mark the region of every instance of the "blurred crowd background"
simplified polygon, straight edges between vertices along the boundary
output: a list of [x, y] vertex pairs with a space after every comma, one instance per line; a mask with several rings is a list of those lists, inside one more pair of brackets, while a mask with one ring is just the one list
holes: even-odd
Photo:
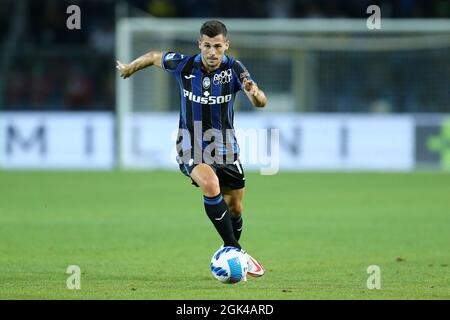
[[[70, 0], [0, 0], [0, 67], [2, 71], [0, 78], [0, 96], [1, 110], [13, 111], [24, 110], [65, 111], [115, 111], [115, 22], [121, 17], [183, 17], [208, 18], [212, 17], [235, 18], [367, 18], [366, 8], [372, 4], [379, 4], [384, 18], [450, 18], [450, 0], [401, 0], [393, 1], [339, 0], [327, 1], [313, 0], [230, 0], [224, 1], [202, 0], [131, 0], [127, 1], [111, 0]], [[66, 28], [67, 7], [73, 4], [80, 6], [82, 14], [82, 30], [70, 31]], [[410, 110], [400, 102], [398, 112], [417, 111], [448, 112], [449, 105], [438, 105], [436, 110]], [[441, 88], [444, 92], [449, 90], [444, 78]], [[414, 78], [414, 74], [404, 73], [401, 77]], [[358, 90], [358, 83], [352, 83], [351, 90]]]

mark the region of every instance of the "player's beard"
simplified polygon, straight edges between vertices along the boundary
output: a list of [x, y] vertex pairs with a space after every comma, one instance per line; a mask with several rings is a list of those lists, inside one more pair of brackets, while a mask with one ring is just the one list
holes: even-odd
[[214, 58], [216, 59], [207, 58], [205, 59], [206, 61], [207, 66], [212, 69], [215, 69], [219, 67], [221, 59], [220, 61], [219, 57]]

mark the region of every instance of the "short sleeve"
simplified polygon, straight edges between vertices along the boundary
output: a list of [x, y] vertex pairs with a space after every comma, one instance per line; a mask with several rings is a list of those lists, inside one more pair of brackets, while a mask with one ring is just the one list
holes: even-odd
[[244, 65], [240, 61], [236, 60], [232, 67], [235, 78], [234, 92], [238, 92], [239, 90], [243, 90], [243, 84], [244, 77], [245, 79], [254, 81], [254, 80]]
[[170, 52], [168, 52], [163, 55], [162, 59], [162, 63], [163, 69], [169, 72], [176, 72], [178, 69], [183, 63], [185, 61], [189, 58], [189, 56], [178, 53]]

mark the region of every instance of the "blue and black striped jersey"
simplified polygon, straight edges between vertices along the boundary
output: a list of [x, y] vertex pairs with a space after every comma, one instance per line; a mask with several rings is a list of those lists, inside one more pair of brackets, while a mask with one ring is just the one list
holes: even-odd
[[163, 69], [173, 74], [177, 80], [181, 94], [181, 101], [179, 125], [179, 133], [177, 143], [177, 150], [180, 156], [188, 150], [203, 151], [210, 149], [216, 149], [212, 152], [222, 156], [226, 156], [232, 154], [236, 157], [239, 153], [239, 147], [235, 136], [233, 123], [234, 117], [234, 111], [233, 107], [236, 93], [243, 88], [243, 79], [252, 80], [251, 76], [242, 63], [228, 56], [223, 57], [220, 67], [212, 73], [206, 73], [202, 68], [201, 55], [186, 55], [170, 52], [163, 54], [162, 64]]

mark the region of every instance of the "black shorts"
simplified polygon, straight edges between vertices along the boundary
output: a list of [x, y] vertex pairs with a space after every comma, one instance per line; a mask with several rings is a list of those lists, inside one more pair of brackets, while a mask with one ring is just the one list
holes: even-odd
[[[233, 164], [218, 164], [214, 163], [208, 165], [213, 169], [217, 176], [219, 180], [220, 187], [228, 187], [231, 189], [240, 189], [245, 187], [245, 178], [243, 168], [241, 163], [238, 158]], [[182, 173], [186, 176], [190, 177], [190, 174], [197, 164], [193, 164], [191, 165], [183, 163], [180, 163], [179, 166]], [[192, 184], [199, 188], [197, 183], [191, 179]]]

